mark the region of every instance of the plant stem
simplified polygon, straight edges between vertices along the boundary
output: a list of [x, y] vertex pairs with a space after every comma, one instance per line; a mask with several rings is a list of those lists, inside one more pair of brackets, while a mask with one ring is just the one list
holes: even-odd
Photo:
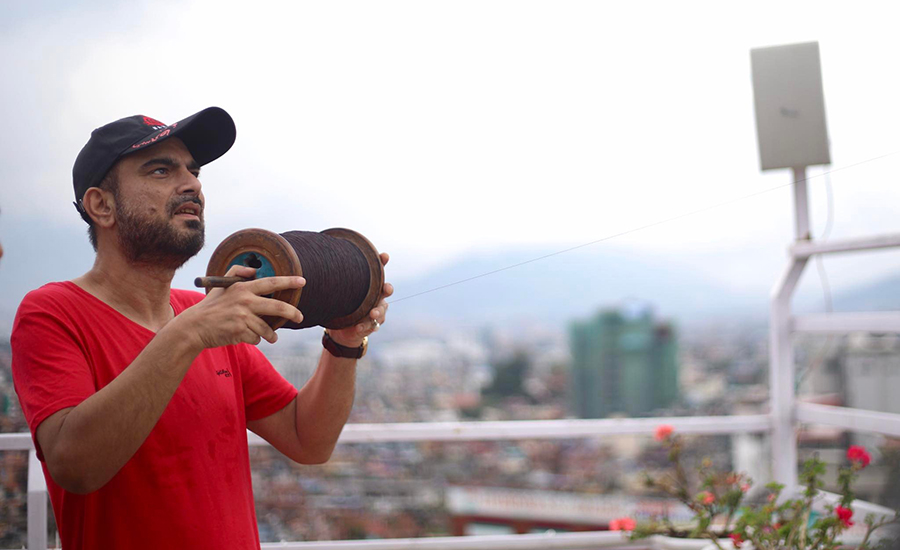
[[725, 526], [725, 530], [729, 532], [730, 528], [731, 521], [736, 510], [734, 507], [729, 507], [729, 509], [728, 513], [726, 517]]
[[713, 533], [708, 531], [707, 535], [716, 547], [720, 550], [724, 550], [718, 541], [718, 537]]
[[865, 548], [868, 541], [872, 533], [877, 529], [885, 525], [896, 522], [900, 519], [900, 513], [894, 517], [889, 519], [884, 518], [876, 524], [869, 525], [863, 540], [857, 548], [857, 550]]
[[868, 527], [864, 537], [861, 543], [857, 548], [860, 549], [866, 548], [866, 546], [871, 534], [874, 530], [874, 529], [878, 527], [875, 527], [871, 525]]
[[800, 537], [799, 544], [800, 548], [806, 548], [807, 534], [807, 528], [811, 511], [807, 506], [807, 511], [803, 514], [801, 523], [800, 528]]

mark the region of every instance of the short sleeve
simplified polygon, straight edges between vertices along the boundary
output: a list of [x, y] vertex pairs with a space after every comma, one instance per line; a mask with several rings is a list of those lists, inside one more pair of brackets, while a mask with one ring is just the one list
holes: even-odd
[[61, 409], [77, 406], [96, 391], [92, 373], [85, 354], [74, 331], [49, 308], [42, 307], [41, 300], [27, 295], [18, 309], [10, 340], [12, 351], [12, 370], [15, 388], [27, 422], [31, 431], [38, 457], [44, 459], [36, 438], [36, 430], [44, 420]]
[[241, 344], [236, 351], [241, 363], [240, 367], [246, 419], [250, 421], [262, 419], [280, 410], [289, 404], [298, 395], [298, 390], [279, 373], [275, 369], [259, 349], [248, 344]]

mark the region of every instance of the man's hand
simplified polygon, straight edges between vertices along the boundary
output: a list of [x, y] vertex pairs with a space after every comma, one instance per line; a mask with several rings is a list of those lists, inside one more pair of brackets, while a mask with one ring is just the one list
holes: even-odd
[[[302, 464], [318, 464], [327, 461], [331, 455], [341, 432], [349, 416], [355, 395], [356, 359], [336, 357], [323, 350], [316, 371], [300, 390], [299, 395], [286, 407], [264, 418], [247, 422], [248, 428], [265, 439], [286, 456]], [[350, 347], [360, 347], [362, 339], [378, 329], [375, 322], [384, 323], [388, 305], [383, 298], [369, 313], [366, 319], [354, 326], [338, 330], [329, 330], [329, 334], [338, 344]], [[384, 299], [391, 296], [394, 290], [391, 284], [385, 283], [382, 291]], [[379, 255], [384, 266], [389, 262], [389, 255], [385, 253]]]
[[[348, 347], [358, 347], [362, 344], [363, 338], [378, 330], [378, 327], [385, 322], [388, 305], [386, 299], [392, 295], [394, 290], [390, 283], [385, 283], [382, 292], [382, 299], [369, 313], [367, 318], [354, 326], [343, 329], [329, 331], [331, 338], [338, 344]], [[381, 253], [380, 257], [382, 264], [386, 266], [390, 258], [388, 253]]]
[[[202, 301], [187, 309], [173, 320], [172, 324], [179, 323], [182, 332], [196, 337], [195, 344], [203, 349], [241, 343], [257, 344], [263, 339], [271, 343], [277, 341], [277, 335], [261, 317], [268, 316], [282, 317], [297, 323], [302, 322], [303, 316], [299, 310], [292, 305], [265, 296], [281, 290], [299, 288], [305, 285], [305, 279], [300, 277], [276, 276], [251, 280], [234, 284], [227, 288], [214, 288]], [[226, 275], [253, 278], [256, 269], [240, 266], [232, 266]]]

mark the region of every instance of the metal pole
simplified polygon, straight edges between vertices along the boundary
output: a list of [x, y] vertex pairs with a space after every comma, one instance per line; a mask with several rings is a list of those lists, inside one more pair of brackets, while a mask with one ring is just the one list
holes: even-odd
[[29, 456], [27, 497], [27, 550], [47, 550], [48, 523], [47, 510], [47, 490], [42, 468], [35, 451], [31, 449]]
[[797, 485], [797, 443], [794, 428], [795, 390], [794, 355], [791, 331], [791, 318], [790, 303], [792, 295], [806, 264], [807, 259], [793, 259], [773, 292], [770, 319], [769, 371], [770, 385], [770, 408], [772, 416], [772, 459], [774, 480], [786, 486], [784, 494], [788, 496]]
[[811, 239], [809, 221], [809, 217], [806, 170], [806, 167], [793, 167], [794, 189], [794, 195], [796, 234], [796, 241], [807, 241]]
[[[796, 417], [795, 372], [792, 327], [791, 299], [809, 257], [799, 256], [792, 253], [789, 266], [773, 291], [770, 318], [770, 394], [772, 421], [773, 474], [776, 481], [785, 485], [785, 495], [791, 495], [798, 485], [797, 467], [798, 459], [796, 434], [794, 429]], [[806, 179], [806, 167], [793, 167], [794, 182], [795, 236], [797, 242], [811, 240]]]

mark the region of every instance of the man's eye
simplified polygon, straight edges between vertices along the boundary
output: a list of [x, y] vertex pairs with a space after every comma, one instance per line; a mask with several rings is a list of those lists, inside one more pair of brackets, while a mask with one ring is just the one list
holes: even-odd
[[168, 169], [163, 167], [161, 167], [152, 171], [153, 174], [165, 175], [168, 171]]

